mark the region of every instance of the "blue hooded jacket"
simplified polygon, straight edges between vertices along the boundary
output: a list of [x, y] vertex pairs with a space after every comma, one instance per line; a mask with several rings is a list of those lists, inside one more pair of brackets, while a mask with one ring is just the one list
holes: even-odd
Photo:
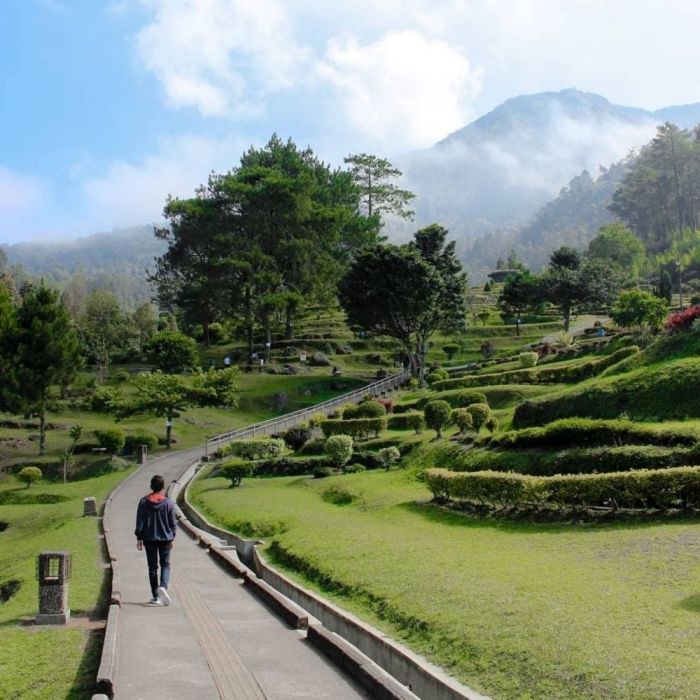
[[144, 541], [172, 541], [176, 535], [176, 526], [175, 505], [173, 501], [159, 493], [152, 493], [140, 499], [137, 510], [135, 534], [138, 539]]

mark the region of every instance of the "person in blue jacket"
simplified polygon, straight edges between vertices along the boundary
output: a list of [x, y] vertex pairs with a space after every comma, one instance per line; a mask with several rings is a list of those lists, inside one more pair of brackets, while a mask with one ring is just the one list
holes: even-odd
[[[150, 585], [152, 594], [150, 605], [170, 605], [171, 599], [167, 591], [170, 577], [170, 557], [174, 539], [176, 535], [176, 519], [174, 502], [163, 494], [165, 484], [163, 476], [155, 475], [150, 480], [151, 493], [140, 499], [137, 510], [135, 534], [137, 538], [137, 548], [140, 552], [145, 548], [146, 552]], [[158, 566], [160, 562], [160, 584], [158, 580]]]

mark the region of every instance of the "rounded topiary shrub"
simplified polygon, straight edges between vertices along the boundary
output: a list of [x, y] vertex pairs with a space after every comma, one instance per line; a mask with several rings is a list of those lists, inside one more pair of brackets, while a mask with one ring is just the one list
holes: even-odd
[[436, 368], [428, 374], [427, 380], [430, 385], [438, 381], [441, 381], [449, 379], [449, 374], [446, 369], [442, 368]]
[[239, 486], [243, 478], [251, 475], [253, 470], [250, 463], [240, 459], [233, 459], [221, 465], [218, 470], [219, 475], [227, 479], [231, 482], [229, 487], [232, 488]]
[[344, 407], [342, 412], [342, 416], [344, 420], [359, 418], [379, 418], [386, 415], [387, 409], [379, 402], [375, 400], [365, 400], [358, 404], [349, 404]]
[[158, 436], [147, 431], [139, 431], [126, 435], [124, 445], [127, 453], [132, 454], [137, 450], [140, 445], [146, 445], [149, 452], [155, 449], [158, 445]]
[[107, 453], [114, 457], [123, 449], [126, 441], [126, 435], [122, 430], [116, 429], [110, 429], [106, 430], [96, 431], [95, 433], [99, 446], [105, 449]]
[[523, 352], [518, 355], [521, 367], [526, 368], [530, 368], [534, 367], [537, 363], [539, 356], [537, 352]]
[[303, 423], [290, 428], [284, 432], [282, 436], [285, 443], [289, 448], [295, 452], [301, 449], [312, 436], [312, 429], [307, 425]]
[[349, 462], [353, 453], [353, 438], [347, 435], [333, 435], [326, 440], [325, 447], [325, 451], [328, 456], [330, 461], [335, 467], [340, 468]]
[[18, 473], [17, 478], [21, 481], [26, 484], [28, 489], [35, 481], [41, 480], [43, 475], [41, 469], [35, 466], [26, 466]]
[[474, 425], [472, 415], [464, 408], [460, 408], [458, 409], [454, 409], [451, 413], [451, 420], [459, 429], [460, 433], [464, 433], [472, 429]]
[[378, 455], [384, 468], [388, 471], [391, 467], [393, 465], [400, 460], [401, 454], [397, 447], [391, 446], [379, 450]]
[[440, 400], [435, 400], [426, 404], [424, 411], [425, 422], [428, 426], [436, 431], [437, 437], [441, 437], [441, 432], [444, 426], [449, 422], [451, 410], [450, 406], [446, 401]]
[[478, 403], [468, 406], [466, 409], [472, 418], [473, 424], [473, 429], [477, 432], [484, 426], [491, 416], [490, 408], [487, 404]]

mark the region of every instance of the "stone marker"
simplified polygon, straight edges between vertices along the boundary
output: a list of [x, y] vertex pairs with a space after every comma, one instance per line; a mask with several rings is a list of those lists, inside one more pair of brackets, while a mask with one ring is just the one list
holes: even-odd
[[138, 463], [141, 465], [145, 465], [147, 462], [148, 445], [138, 445], [137, 448]]
[[83, 516], [97, 516], [97, 510], [96, 501], [94, 497], [85, 497], [84, 500], [84, 511]]
[[37, 559], [37, 577], [39, 584], [39, 612], [36, 618], [36, 625], [49, 624], [66, 624], [70, 618], [70, 611], [68, 607], [68, 581], [71, 571], [71, 556], [69, 552], [61, 551], [48, 551], [40, 554]]

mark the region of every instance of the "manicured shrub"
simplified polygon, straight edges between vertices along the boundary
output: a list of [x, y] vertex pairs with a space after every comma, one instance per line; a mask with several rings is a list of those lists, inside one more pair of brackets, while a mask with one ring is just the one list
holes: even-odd
[[125, 447], [126, 435], [122, 430], [116, 429], [108, 429], [106, 430], [95, 431], [95, 433], [99, 446], [105, 449], [107, 453], [114, 457]]
[[269, 459], [277, 457], [283, 452], [285, 445], [284, 440], [277, 438], [263, 438], [259, 439], [236, 440], [232, 441], [228, 447], [228, 454], [239, 457], [245, 460], [252, 460]]
[[445, 401], [439, 400], [435, 400], [427, 403], [424, 410], [425, 424], [437, 432], [437, 438], [441, 437], [441, 430], [446, 426], [449, 421], [451, 408], [449, 404]]
[[369, 470], [377, 469], [382, 467], [381, 461], [377, 453], [369, 451], [358, 451], [353, 454], [353, 459], [355, 463], [360, 464]]
[[473, 429], [473, 425], [474, 425], [472, 416], [467, 409], [463, 408], [458, 409], [454, 409], [451, 411], [450, 418], [451, 422], [457, 425], [461, 434]]
[[608, 368], [629, 357], [638, 354], [640, 350], [637, 346], [629, 346], [617, 350], [608, 355], [571, 365], [559, 366], [542, 366], [496, 373], [477, 375], [467, 375], [434, 383], [432, 388], [439, 391], [453, 389], [506, 384], [540, 384], [563, 383], [576, 383], [600, 374]]
[[390, 467], [401, 459], [401, 455], [397, 447], [391, 446], [379, 450], [378, 455], [385, 470], [389, 471]]
[[295, 452], [300, 450], [312, 436], [312, 429], [303, 423], [296, 426], [294, 426], [285, 431], [282, 436], [284, 442], [289, 448]]
[[421, 431], [425, 424], [424, 416], [419, 413], [409, 414], [407, 421], [408, 426], [414, 430], [416, 434], [420, 434]]
[[563, 393], [524, 402], [516, 407], [512, 426], [519, 428], [546, 424], [559, 418], [578, 416], [596, 418], [615, 418], [624, 412], [633, 419], [654, 420], [700, 416], [700, 403], [697, 399], [697, 388], [700, 384], [700, 362], [695, 359], [684, 359], [655, 369], [646, 367]]
[[331, 467], [319, 466], [314, 469], [313, 473], [313, 477], [317, 479], [324, 478], [334, 475], [334, 471]]
[[494, 415], [490, 415], [486, 422], [485, 421], [485, 426], [489, 432], [493, 433], [497, 430], [499, 425], [498, 420]]
[[336, 505], [347, 505], [353, 502], [358, 496], [342, 486], [337, 484], [333, 484], [322, 491], [321, 495], [323, 500]]
[[604, 474], [570, 475], [540, 477], [487, 471], [467, 473], [450, 472], [443, 469], [431, 469], [426, 472], [426, 483], [436, 498], [449, 498], [471, 502], [483, 505], [488, 504], [507, 507], [523, 507], [531, 505], [590, 507], [665, 509], [672, 508], [697, 508], [700, 504], [700, 467], [681, 467], [661, 470], [641, 470]]
[[393, 411], [393, 403], [391, 399], [377, 399], [377, 403], [383, 406], [386, 414], [391, 414]]
[[148, 431], [139, 431], [126, 435], [124, 444], [126, 452], [129, 454], [134, 454], [140, 445], [146, 445], [149, 452], [154, 450], [158, 444], [158, 436]]
[[347, 420], [326, 420], [321, 425], [321, 429], [325, 437], [329, 437], [332, 435], [349, 435], [355, 439], [365, 439], [373, 434], [377, 437], [387, 426], [387, 417], [380, 417], [378, 418], [362, 418]]
[[353, 453], [353, 440], [352, 436], [339, 434], [329, 437], [326, 441], [325, 446], [325, 450], [331, 462], [335, 467], [339, 468], [348, 463]]
[[442, 347], [443, 352], [447, 355], [448, 360], [452, 360], [453, 356], [460, 350], [460, 346], [456, 344], [447, 344]]
[[473, 429], [478, 433], [483, 425], [489, 420], [491, 413], [488, 404], [472, 404], [466, 408], [467, 412], [471, 415], [473, 424]]
[[234, 459], [223, 464], [219, 467], [218, 472], [221, 476], [227, 479], [231, 482], [229, 488], [234, 488], [240, 485], [243, 478], [251, 475], [253, 470], [251, 463], [241, 459]]
[[535, 367], [538, 361], [539, 357], [538, 352], [521, 352], [518, 356], [522, 368], [530, 368]]
[[350, 419], [367, 418], [380, 418], [386, 415], [387, 411], [383, 405], [377, 401], [373, 400], [368, 400], [355, 404], [349, 404], [344, 407], [342, 413], [342, 418], [346, 420]]
[[17, 478], [25, 484], [28, 489], [31, 485], [31, 484], [37, 481], [42, 479], [42, 473], [41, 469], [35, 466], [26, 466], [17, 474]]
[[311, 429], [319, 428], [327, 419], [327, 418], [324, 414], [319, 412], [315, 414], [308, 419], [308, 424]]
[[589, 445], [610, 446], [625, 444], [672, 446], [692, 446], [700, 442], [700, 435], [692, 429], [674, 428], [659, 428], [625, 420], [597, 420], [582, 418], [565, 418], [549, 423], [545, 426], [505, 432], [499, 435], [480, 438], [479, 443], [493, 447], [516, 448], [585, 446]]
[[387, 426], [389, 429], [400, 430], [405, 430], [414, 429], [413, 420], [415, 416], [419, 416], [421, 423], [423, 419], [423, 414], [416, 412], [397, 414], [388, 417]]
[[366, 467], [359, 463], [354, 463], [345, 466], [343, 471], [347, 474], [358, 473], [366, 471]]
[[432, 385], [436, 382], [445, 380], [449, 379], [449, 373], [446, 369], [442, 368], [438, 368], [429, 373], [427, 378], [428, 384]]

